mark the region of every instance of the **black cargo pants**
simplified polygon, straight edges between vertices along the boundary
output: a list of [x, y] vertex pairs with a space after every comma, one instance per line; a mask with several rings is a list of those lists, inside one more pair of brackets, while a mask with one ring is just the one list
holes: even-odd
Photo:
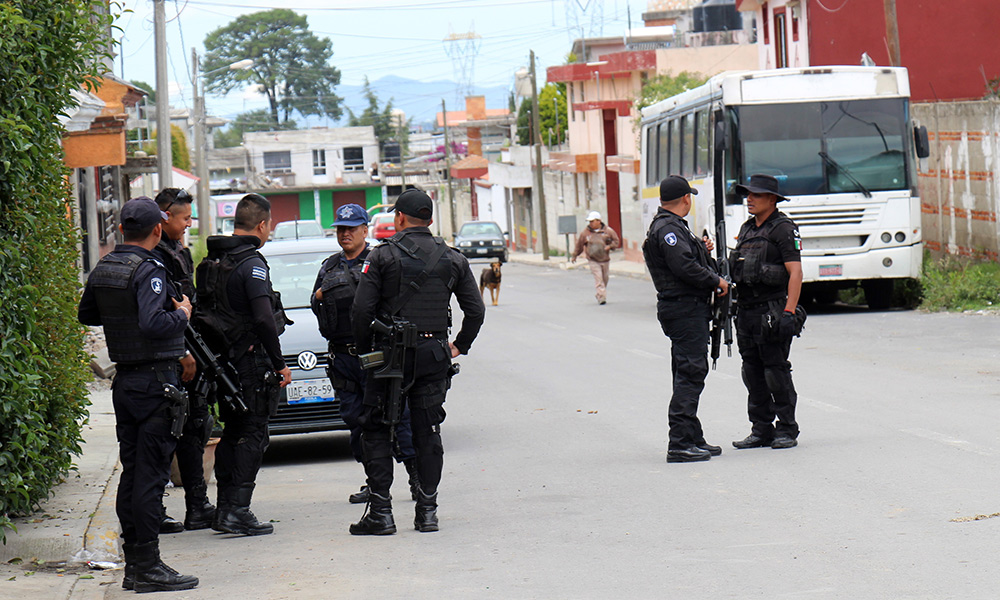
[[662, 300], [658, 302], [658, 319], [664, 332], [671, 340], [672, 395], [668, 412], [669, 434], [668, 450], [676, 450], [705, 443], [702, 427], [697, 415], [700, 395], [703, 390], [708, 370], [709, 323], [711, 318], [710, 306], [706, 300], [692, 297], [682, 297], [676, 300]]

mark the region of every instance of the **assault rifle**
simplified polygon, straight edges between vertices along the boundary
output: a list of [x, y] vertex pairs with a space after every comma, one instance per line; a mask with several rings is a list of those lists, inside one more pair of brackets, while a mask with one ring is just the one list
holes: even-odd
[[198, 365], [198, 371], [195, 389], [200, 396], [205, 397], [214, 392], [218, 400], [226, 403], [229, 408], [238, 414], [244, 414], [250, 411], [242, 396], [242, 392], [238, 384], [238, 373], [233, 365], [213, 352], [198, 332], [188, 323], [185, 330], [185, 343]]
[[716, 363], [721, 351], [721, 344], [723, 340], [727, 347], [727, 355], [731, 358], [733, 341], [732, 324], [732, 300], [735, 290], [732, 284], [727, 256], [727, 239], [725, 223], [725, 194], [723, 169], [727, 138], [724, 118], [721, 111], [716, 111], [714, 154], [715, 164], [718, 168], [715, 174], [714, 187], [714, 202], [716, 225], [716, 244], [717, 264], [721, 278], [730, 283], [729, 292], [724, 296], [716, 295], [713, 303], [711, 337], [711, 347], [712, 369], [716, 369]]
[[385, 379], [387, 387], [383, 409], [385, 424], [390, 425], [390, 435], [395, 437], [395, 427], [402, 417], [402, 397], [412, 384], [403, 385], [406, 349], [416, 348], [417, 338], [416, 324], [393, 316], [388, 323], [377, 318], [372, 321], [372, 330], [382, 341], [382, 350], [372, 352], [359, 356], [364, 369], [376, 369], [373, 373], [374, 379]]

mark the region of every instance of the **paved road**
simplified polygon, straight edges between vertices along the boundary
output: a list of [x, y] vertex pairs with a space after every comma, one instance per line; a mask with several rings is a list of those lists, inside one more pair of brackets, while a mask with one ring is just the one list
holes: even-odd
[[[648, 281], [613, 277], [606, 307], [595, 304], [590, 273], [507, 264], [499, 307], [488, 307], [486, 324], [449, 396], [444, 434], [446, 462], [440, 497], [441, 532], [424, 535], [411, 530], [412, 503], [397, 483], [395, 511], [399, 534], [384, 538], [351, 537], [346, 529], [362, 512], [345, 501], [363, 479], [342, 434], [294, 436], [273, 439], [254, 504], [258, 517], [276, 519], [274, 536], [234, 539], [203, 531], [164, 537], [162, 544], [170, 565], [203, 578], [200, 589], [170, 598], [540, 598], [996, 598], [995, 557], [1000, 549], [1000, 518], [961, 522], [952, 520], [1000, 511], [1000, 441], [997, 434], [1000, 319], [990, 316], [867, 311], [844, 308], [812, 315], [792, 351], [802, 433], [796, 450], [733, 450], [729, 442], [748, 433], [738, 358], [724, 359], [710, 375], [700, 411], [708, 441], [724, 445], [724, 455], [702, 464], [665, 464], [669, 347], [654, 318], [654, 293]], [[178, 494], [166, 499], [173, 515], [182, 515], [182, 497]], [[107, 597], [125, 598], [118, 589]]]

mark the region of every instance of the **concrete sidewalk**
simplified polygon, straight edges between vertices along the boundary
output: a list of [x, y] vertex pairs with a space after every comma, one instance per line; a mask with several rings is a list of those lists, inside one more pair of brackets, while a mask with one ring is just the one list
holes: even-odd
[[[576, 263], [572, 263], [564, 256], [550, 256], [549, 260], [545, 262], [541, 253], [511, 252], [509, 256], [510, 262], [570, 270], [578, 269], [585, 271], [589, 270], [588, 261], [581, 256]], [[614, 252], [612, 256], [609, 269], [610, 274], [618, 276], [624, 276], [650, 280], [649, 274], [644, 263], [625, 260], [620, 252]]]
[[[120, 585], [122, 564], [118, 555], [118, 522], [114, 507], [119, 469], [115, 422], [108, 380], [97, 380], [92, 385], [89, 423], [84, 426], [82, 452], [75, 460], [77, 470], [66, 477], [65, 481], [54, 488], [51, 497], [42, 503], [39, 511], [30, 516], [14, 520], [18, 532], [7, 532], [6, 545], [0, 545], [0, 598], [25, 599], [34, 598], [84, 600], [102, 599], [111, 586]], [[117, 563], [117, 570], [94, 570], [88, 562]]]

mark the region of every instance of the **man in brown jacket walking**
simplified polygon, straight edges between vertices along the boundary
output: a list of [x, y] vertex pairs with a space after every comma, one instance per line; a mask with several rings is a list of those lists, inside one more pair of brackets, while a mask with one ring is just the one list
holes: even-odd
[[602, 222], [600, 212], [592, 211], [587, 215], [588, 227], [578, 236], [572, 260], [575, 263], [578, 256], [585, 252], [587, 257], [590, 269], [594, 277], [596, 290], [596, 299], [600, 305], [606, 304], [606, 288], [609, 277], [610, 252], [620, 246], [620, 239], [617, 233], [611, 228]]

